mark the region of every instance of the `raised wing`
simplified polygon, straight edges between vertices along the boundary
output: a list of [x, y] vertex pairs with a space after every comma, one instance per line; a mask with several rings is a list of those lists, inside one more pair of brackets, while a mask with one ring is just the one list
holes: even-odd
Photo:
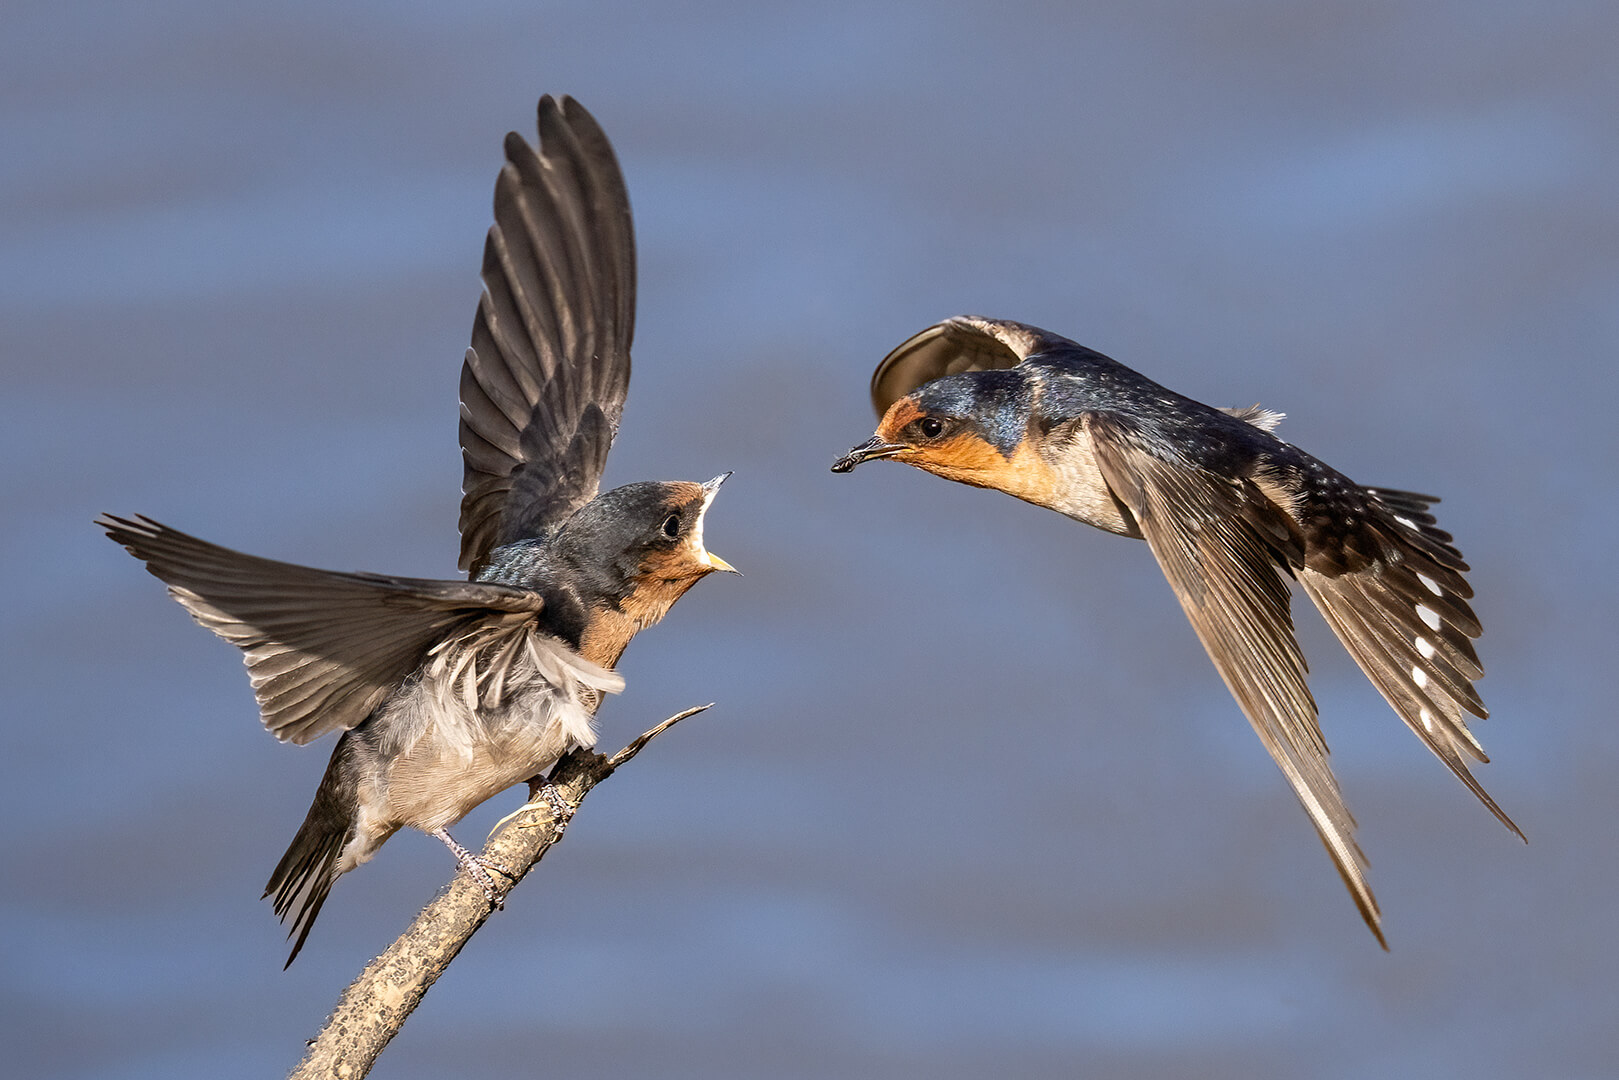
[[485, 284], [461, 376], [460, 439], [464, 461], [460, 567], [476, 574], [494, 547], [545, 533], [595, 496], [620, 417], [629, 381], [635, 295], [635, 261], [632, 219], [625, 185], [608, 139], [592, 117], [575, 100], [545, 96], [538, 105], [539, 153], [515, 133], [509, 134], [494, 197], [494, 222], [486, 242], [482, 272]]
[[1354, 840], [1355, 825], [1327, 762], [1328, 749], [1318, 726], [1316, 705], [1305, 681], [1306, 665], [1293, 634], [1289, 589], [1279, 570], [1278, 558], [1302, 563], [1303, 545], [1290, 519], [1257, 492], [1183, 462], [1169, 463], [1152, 454], [1138, 434], [1112, 417], [1093, 414], [1085, 418], [1098, 465], [1108, 485], [1133, 514], [1211, 660], [1310, 817], [1369, 927], [1385, 947], [1377, 904], [1367, 882], [1365, 857]]
[[265, 727], [279, 739], [303, 745], [328, 731], [351, 728], [362, 722], [393, 688], [421, 665], [431, 649], [453, 629], [501, 612], [533, 616], [544, 603], [538, 594], [509, 586], [326, 571], [250, 556], [206, 542], [140, 516], [129, 520], [105, 514], [96, 524], [143, 562], [200, 624], [241, 649]]
[[935, 325], [912, 336], [889, 353], [875, 369], [870, 387], [873, 406], [879, 419], [884, 417], [892, 404], [920, 386], [941, 377], [962, 372], [1010, 368], [1023, 359], [1008, 345], [984, 329], [975, 318], [954, 318]]

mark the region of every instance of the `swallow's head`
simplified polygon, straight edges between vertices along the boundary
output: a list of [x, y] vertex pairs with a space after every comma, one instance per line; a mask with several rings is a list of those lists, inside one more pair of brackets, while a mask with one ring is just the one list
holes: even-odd
[[883, 416], [872, 439], [853, 448], [831, 468], [845, 473], [864, 461], [887, 458], [909, 464], [951, 480], [1021, 494], [1032, 462], [1038, 457], [1029, 441], [1032, 391], [1027, 373], [1019, 369], [964, 372], [935, 379], [893, 402]]
[[598, 496], [569, 519], [556, 541], [593, 582], [594, 592], [642, 629], [659, 621], [682, 595], [700, 579], [716, 571], [738, 573], [729, 563], [707, 550], [704, 541], [704, 518], [728, 472], [703, 483], [678, 481], [631, 483]]

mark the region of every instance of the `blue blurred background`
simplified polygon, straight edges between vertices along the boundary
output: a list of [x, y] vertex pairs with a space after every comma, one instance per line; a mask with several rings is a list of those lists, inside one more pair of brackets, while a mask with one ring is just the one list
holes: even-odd
[[[410, 832], [339, 885], [294, 968], [260, 887], [303, 816], [330, 747], [283, 748], [261, 731], [241, 664], [89, 523], [97, 511], [139, 512], [252, 553], [336, 568], [453, 577], [459, 478], [455, 396], [503, 132], [531, 133], [540, 92], [579, 96], [616, 141], [637, 214], [642, 269], [636, 375], [608, 482], [735, 473], [710, 517], [708, 542], [748, 576], [706, 582], [627, 654], [628, 691], [601, 713], [605, 749], [687, 705], [717, 700], [593, 795], [561, 845], [454, 963], [373, 1074], [391, 1079], [503, 1072], [592, 1076], [1601, 1077], [1619, 1064], [1615, 723], [1615, 342], [1619, 335], [1619, 8], [1610, 3], [842, 3], [94, 4], [9, 0], [0, 16], [0, 502], [3, 518], [0, 1026], [14, 1076], [123, 1078], [272, 1076], [290, 1068], [347, 981], [451, 875], [440, 844]], [[1282, 434], [1364, 482], [1433, 492], [1474, 569], [1487, 667], [1484, 782], [1532, 839], [1520, 846], [1408, 734], [1301, 599], [1299, 618], [1323, 719], [1384, 907], [1391, 954], [1375, 947], [1293, 798], [1204, 657], [1147, 550], [1013, 501], [887, 465], [834, 477], [830, 460], [871, 431], [865, 384], [875, 360], [916, 329], [961, 311], [1018, 318], [1071, 335], [1200, 400], [1285, 409]], [[456, 829], [470, 843], [520, 800], [514, 790]]]

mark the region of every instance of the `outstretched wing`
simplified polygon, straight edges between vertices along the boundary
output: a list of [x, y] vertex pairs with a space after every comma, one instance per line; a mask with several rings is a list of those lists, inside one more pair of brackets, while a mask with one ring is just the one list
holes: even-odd
[[509, 586], [326, 571], [250, 556], [206, 542], [138, 515], [131, 520], [104, 514], [97, 522], [113, 540], [142, 560], [198, 622], [241, 649], [265, 727], [279, 739], [304, 744], [331, 730], [351, 728], [362, 722], [393, 688], [422, 663], [429, 650], [454, 628], [498, 612], [533, 616], [544, 604], [538, 594]]
[[485, 284], [461, 376], [460, 439], [464, 461], [460, 568], [476, 573], [496, 546], [543, 534], [594, 497], [620, 418], [629, 380], [635, 297], [635, 264], [633, 228], [627, 192], [610, 142], [592, 117], [575, 100], [545, 96], [538, 105], [539, 153], [515, 133], [509, 134], [494, 197], [494, 222], [486, 242], [482, 271]]
[[1131, 511], [1214, 665], [1302, 803], [1372, 932], [1383, 942], [1378, 907], [1367, 882], [1365, 858], [1354, 838], [1355, 826], [1327, 761], [1328, 749], [1318, 726], [1316, 705], [1305, 681], [1306, 665], [1293, 634], [1289, 587], [1279, 571], [1279, 556], [1291, 563], [1303, 562], [1302, 540], [1288, 517], [1256, 491], [1184, 462], [1168, 463], [1152, 453], [1137, 433], [1111, 417], [1093, 414], [1085, 418], [1099, 468], [1112, 491]]

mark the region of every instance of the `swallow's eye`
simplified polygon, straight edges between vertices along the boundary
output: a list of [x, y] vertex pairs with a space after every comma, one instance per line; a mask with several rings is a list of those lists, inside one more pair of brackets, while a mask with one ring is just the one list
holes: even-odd
[[680, 529], [680, 519], [678, 515], [672, 514], [666, 518], [662, 524], [662, 531], [667, 537], [674, 538], [678, 536]]
[[921, 419], [918, 423], [918, 429], [925, 438], [932, 439], [942, 434], [945, 425], [939, 418], [929, 416]]

